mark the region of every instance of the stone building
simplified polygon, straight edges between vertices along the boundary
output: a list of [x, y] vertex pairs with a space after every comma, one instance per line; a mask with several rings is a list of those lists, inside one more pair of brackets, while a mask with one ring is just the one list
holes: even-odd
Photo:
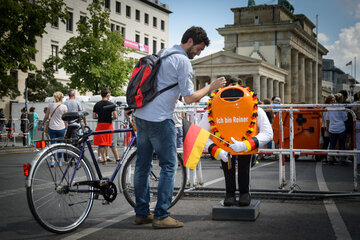
[[[169, 5], [162, 3], [158, 0], [105, 0], [104, 7], [110, 10], [110, 27], [112, 31], [118, 31], [124, 36], [124, 46], [138, 50], [129, 54], [129, 57], [137, 59], [149, 54], [160, 51], [158, 50], [168, 47], [169, 35], [169, 14], [172, 13], [169, 9]], [[77, 35], [77, 23], [81, 17], [91, 17], [86, 7], [94, 1], [92, 0], [65, 0], [67, 10], [70, 16], [66, 23], [59, 22], [46, 25], [46, 33], [42, 38], [38, 38], [35, 47], [38, 51], [31, 61], [38, 69], [42, 69], [43, 62], [51, 55], [58, 55], [60, 50], [65, 44], [68, 39]], [[25, 80], [27, 77], [34, 78], [36, 73], [32, 72], [25, 73], [14, 69], [11, 73], [18, 81], [18, 89], [22, 95], [25, 90]], [[21, 95], [14, 100], [10, 100], [9, 98], [5, 98], [0, 101], [0, 107], [5, 108], [6, 116], [11, 110], [11, 102], [25, 102], [25, 96]], [[62, 69], [58, 69], [55, 75], [56, 79], [64, 84], [67, 83], [70, 75]]]
[[[259, 70], [266, 66], [271, 66], [272, 72], [266, 71], [252, 71], [246, 72], [244, 65], [240, 66], [243, 71], [239, 72], [239, 66], [233, 63], [225, 67], [230, 70], [232, 76], [239, 76], [256, 92], [260, 99], [267, 98], [277, 95], [281, 97], [284, 103], [297, 103], [301, 102], [310, 103], [316, 103], [316, 96], [321, 103], [321, 82], [322, 56], [327, 54], [328, 50], [319, 43], [317, 48], [316, 35], [312, 30], [316, 27], [305, 15], [299, 14], [294, 14], [285, 7], [281, 5], [262, 5], [253, 7], [231, 8], [234, 15], [234, 23], [217, 29], [220, 35], [224, 36], [224, 52], [228, 52], [239, 55], [250, 57], [245, 59], [251, 62], [250, 58], [260, 60], [256, 61]], [[200, 59], [193, 61], [197, 85], [205, 84], [206, 78], [213, 79], [222, 74], [222, 72], [217, 72], [213, 65], [209, 66], [205, 77], [203, 68], [200, 75]], [[316, 61], [316, 55], [318, 55], [318, 61]], [[315, 53], [318, 47], [318, 54]], [[223, 57], [227, 54], [222, 53]]]

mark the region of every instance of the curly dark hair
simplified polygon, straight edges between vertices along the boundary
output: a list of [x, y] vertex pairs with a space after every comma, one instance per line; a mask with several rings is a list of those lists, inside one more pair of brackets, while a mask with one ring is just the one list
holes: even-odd
[[107, 94], [110, 94], [110, 90], [106, 88], [105, 88], [103, 89], [102, 89], [100, 94], [103, 98], [107, 96]]
[[189, 38], [192, 38], [193, 40], [194, 45], [204, 42], [206, 46], [209, 46], [210, 42], [210, 41], [207, 36], [207, 34], [203, 28], [193, 26], [186, 30], [182, 37], [181, 43], [184, 44], [188, 41]]

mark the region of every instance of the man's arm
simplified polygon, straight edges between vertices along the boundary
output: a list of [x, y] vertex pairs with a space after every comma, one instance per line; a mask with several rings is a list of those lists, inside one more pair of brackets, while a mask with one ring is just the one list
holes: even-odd
[[209, 94], [213, 91], [226, 85], [226, 80], [224, 77], [220, 77], [213, 81], [208, 85], [201, 89], [195, 92], [190, 96], [186, 96], [185, 95], [184, 100], [186, 104], [190, 104], [194, 102], [200, 101], [201, 98]]

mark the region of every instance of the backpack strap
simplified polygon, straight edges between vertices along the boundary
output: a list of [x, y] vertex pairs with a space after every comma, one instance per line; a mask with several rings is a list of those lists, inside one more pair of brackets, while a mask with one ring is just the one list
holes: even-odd
[[[165, 55], [160, 57], [160, 61], [161, 60], [165, 58], [174, 54], [181, 54], [185, 56], [185, 54], [183, 52], [179, 51], [174, 51], [172, 52], [171, 52]], [[175, 84], [169, 85], [168, 87], [164, 87], [166, 88], [160, 90], [159, 93], [160, 94], [178, 85], [178, 83], [173, 83]], [[159, 57], [162, 53], [164, 49], [163, 49], [158, 53]]]

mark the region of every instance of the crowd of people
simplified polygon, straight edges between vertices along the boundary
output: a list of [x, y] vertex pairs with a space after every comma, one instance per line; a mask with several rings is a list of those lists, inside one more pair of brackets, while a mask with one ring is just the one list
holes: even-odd
[[[223, 77], [219, 77], [203, 88], [194, 92], [193, 78], [194, 74], [190, 60], [199, 55], [210, 43], [206, 33], [201, 27], [191, 27], [184, 33], [180, 44], [164, 50], [162, 54], [168, 54], [172, 52], [179, 52], [183, 54], [175, 54], [163, 59], [157, 75], [157, 88], [161, 89], [177, 82], [177, 86], [159, 95], [145, 106], [136, 110], [134, 115], [137, 132], [137, 159], [134, 176], [134, 182], [136, 203], [135, 210], [135, 224], [141, 225], [151, 223], [154, 228], [173, 228], [184, 227], [183, 223], [171, 217], [168, 209], [171, 203], [174, 185], [174, 175], [177, 164], [177, 148], [183, 146], [181, 120], [185, 117], [183, 112], [175, 112], [175, 107], [182, 107], [186, 104], [195, 103], [215, 90], [229, 86], [229, 82]], [[237, 205], [235, 191], [239, 191], [239, 206], [249, 206], [251, 199], [249, 192], [250, 176], [250, 160], [254, 149], [265, 146], [272, 148], [271, 141], [273, 137], [271, 123], [278, 112], [264, 112], [260, 107], [257, 111], [256, 103], [256, 121], [254, 134], [246, 140], [237, 140], [233, 138], [228, 150], [224, 150], [210, 138], [206, 145], [206, 150], [221, 162], [225, 178], [226, 194], [224, 201], [225, 206]], [[76, 100], [75, 91], [71, 88], [68, 92], [69, 99], [63, 103], [64, 94], [56, 91], [53, 95], [55, 102], [49, 104], [44, 110], [45, 115], [40, 126], [47, 130], [52, 143], [56, 143], [59, 139], [66, 138], [71, 139], [75, 138], [80, 124], [76, 121], [67, 122], [62, 120], [62, 115], [67, 112], [78, 112], [83, 110], [82, 105]], [[352, 137], [352, 116], [346, 113], [343, 106], [330, 106], [322, 117], [321, 135], [324, 149], [352, 149], [354, 139]], [[101, 101], [97, 102], [93, 108], [92, 118], [97, 120], [96, 130], [113, 130], [113, 121], [118, 118], [118, 114], [110, 100], [110, 90], [105, 88], [101, 92]], [[119, 162], [119, 156], [116, 145], [116, 138], [111, 134], [94, 135], [94, 145], [98, 145], [98, 162], [105, 164], [112, 161]], [[20, 128], [24, 135], [22, 145], [35, 144], [38, 115], [35, 111], [35, 107], [31, 107], [29, 113], [25, 107], [21, 109], [21, 119]], [[150, 211], [148, 178], [151, 169], [154, 151], [157, 154], [161, 171], [158, 188], [158, 199], [154, 211]], [[329, 95], [325, 100], [325, 104], [339, 104], [348, 103], [346, 90], [333, 95]], [[360, 107], [355, 106], [351, 108], [356, 113], [356, 146], [360, 150]], [[322, 160], [326, 163], [346, 165], [352, 161], [348, 158], [342, 156], [339, 160], [331, 156]], [[264, 99], [258, 104], [280, 104], [273, 109], [280, 109], [281, 100], [277, 95], [270, 99]], [[207, 112], [200, 122], [200, 126], [210, 131], [210, 123]], [[238, 164], [238, 190], [235, 183], [235, 167], [228, 168], [230, 160], [233, 165]], [[0, 109], [0, 127], [5, 127], [3, 109]], [[360, 92], [354, 95], [354, 103], [360, 103]], [[56, 162], [53, 155], [51, 165], [62, 165], [61, 161]], [[108, 157], [111, 148], [115, 159]], [[128, 118], [133, 111], [126, 111]], [[356, 159], [360, 164], [360, 154]], [[234, 155], [229, 157], [230, 150]], [[61, 159], [61, 154], [57, 159]]]

